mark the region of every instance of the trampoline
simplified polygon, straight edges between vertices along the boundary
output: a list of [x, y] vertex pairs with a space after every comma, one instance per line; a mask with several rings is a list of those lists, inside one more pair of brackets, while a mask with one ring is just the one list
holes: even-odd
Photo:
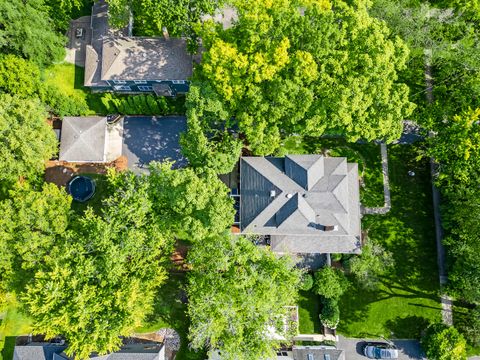
[[95, 185], [94, 180], [88, 177], [84, 176], [75, 176], [68, 184], [67, 188], [69, 193], [70, 193], [74, 200], [81, 202], [85, 202], [89, 200], [93, 196], [95, 192]]

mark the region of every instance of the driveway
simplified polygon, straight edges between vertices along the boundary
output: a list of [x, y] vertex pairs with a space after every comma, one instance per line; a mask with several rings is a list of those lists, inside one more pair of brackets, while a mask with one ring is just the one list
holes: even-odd
[[[337, 348], [345, 350], [345, 360], [367, 360], [367, 358], [362, 354], [361, 350], [364, 343], [368, 341], [385, 341], [381, 339], [362, 339], [346, 338], [340, 335], [337, 344]], [[395, 344], [399, 351], [399, 360], [426, 359], [423, 354], [423, 352], [418, 341], [416, 340], [391, 340]]]
[[186, 131], [187, 127], [185, 117], [178, 116], [156, 117], [128, 116], [124, 118], [123, 129], [123, 138], [122, 155], [126, 156], [128, 160], [128, 168], [137, 174], [148, 173], [148, 164], [152, 161], [156, 161], [175, 160], [175, 168], [185, 166], [187, 162], [181, 153], [179, 141], [181, 133]]

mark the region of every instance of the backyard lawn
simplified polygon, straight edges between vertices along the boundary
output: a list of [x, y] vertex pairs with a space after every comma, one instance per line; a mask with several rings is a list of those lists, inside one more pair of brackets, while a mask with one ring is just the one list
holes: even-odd
[[81, 101], [82, 99], [85, 100], [92, 114], [106, 115], [106, 109], [101, 100], [102, 93], [93, 93], [91, 92], [83, 86], [84, 78], [84, 69], [69, 63], [60, 63], [52, 66], [45, 70], [44, 78], [46, 83], [59, 87], [63, 93]]
[[[413, 146], [405, 145], [392, 145], [388, 147], [389, 159], [389, 174], [391, 187], [392, 209], [387, 215], [365, 215], [362, 220], [362, 229], [368, 233], [369, 238], [374, 239], [393, 255], [395, 266], [382, 280], [379, 289], [375, 291], [367, 291], [357, 284], [351, 286], [340, 302], [341, 319], [338, 328], [339, 333], [352, 337], [418, 338], [422, 329], [431, 321], [440, 320], [439, 291], [430, 179], [428, 163], [415, 161], [417, 153]], [[372, 144], [355, 144], [347, 143], [342, 139], [309, 139], [289, 138], [285, 144], [284, 153], [318, 153], [327, 151], [330, 156], [346, 156], [350, 162], [358, 162], [364, 185], [361, 189], [361, 198], [363, 206], [382, 206], [384, 201], [382, 179], [380, 152], [379, 146]], [[320, 324], [318, 317], [320, 304], [318, 297], [308, 292], [301, 292], [299, 301], [300, 333], [320, 333]], [[414, 170], [415, 176], [408, 176], [408, 170]]]
[[8, 304], [4, 310], [0, 311], [0, 360], [11, 360], [13, 357], [13, 353], [15, 345], [15, 340], [16, 336], [21, 335], [28, 334], [30, 330], [30, 322], [28, 318], [18, 310], [16, 301], [12, 299], [8, 303]]
[[[428, 162], [415, 162], [416, 152], [414, 146], [402, 145], [388, 146], [392, 205], [391, 211], [385, 215], [373, 215], [365, 216], [362, 221], [363, 230], [368, 232], [368, 237], [377, 241], [393, 254], [396, 266], [382, 279], [382, 283], [377, 291], [366, 291], [358, 286], [352, 287], [341, 300], [341, 321], [338, 329], [341, 334], [354, 337], [379, 336], [395, 338], [418, 338], [421, 332], [429, 322], [440, 320], [440, 312], [438, 275], [430, 180]], [[407, 174], [412, 169], [416, 174], [412, 177]]]

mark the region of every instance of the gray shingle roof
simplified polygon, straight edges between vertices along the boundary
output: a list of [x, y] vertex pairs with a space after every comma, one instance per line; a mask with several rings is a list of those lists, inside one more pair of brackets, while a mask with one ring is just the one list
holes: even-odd
[[[294, 359], [297, 360], [345, 360], [345, 355], [343, 350], [326, 348], [319, 346], [294, 346], [292, 350]], [[309, 353], [311, 356], [309, 359]]]
[[33, 343], [28, 345], [22, 346], [15, 346], [14, 351], [13, 360], [52, 360], [55, 353], [58, 354], [62, 353], [66, 346], [62, 346], [51, 344], [45, 344]]
[[192, 57], [186, 52], [186, 41], [182, 39], [174, 38], [167, 40], [160, 38], [128, 37], [108, 37], [103, 41], [103, 46], [101, 80], [187, 80], [192, 74]]
[[[358, 252], [360, 237], [360, 213], [358, 171], [358, 164], [348, 164], [346, 158], [324, 157], [320, 155], [290, 155], [284, 158], [242, 157], [240, 164], [240, 225], [243, 233], [271, 235], [271, 249], [278, 252], [308, 253], [343, 252]], [[331, 227], [335, 230], [327, 231]]]
[[64, 161], [73, 162], [103, 162], [105, 159], [105, 145], [106, 125], [107, 121], [106, 117], [91, 116], [93, 117], [64, 117], [62, 124], [61, 139], [59, 159]]

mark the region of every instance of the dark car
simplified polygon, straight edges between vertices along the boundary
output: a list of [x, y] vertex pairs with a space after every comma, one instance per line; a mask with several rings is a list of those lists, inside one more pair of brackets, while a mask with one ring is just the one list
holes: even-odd
[[374, 343], [366, 343], [363, 348], [363, 352], [366, 357], [373, 359], [398, 359], [398, 351], [394, 345], [386, 343], [380, 342], [376, 342]]

